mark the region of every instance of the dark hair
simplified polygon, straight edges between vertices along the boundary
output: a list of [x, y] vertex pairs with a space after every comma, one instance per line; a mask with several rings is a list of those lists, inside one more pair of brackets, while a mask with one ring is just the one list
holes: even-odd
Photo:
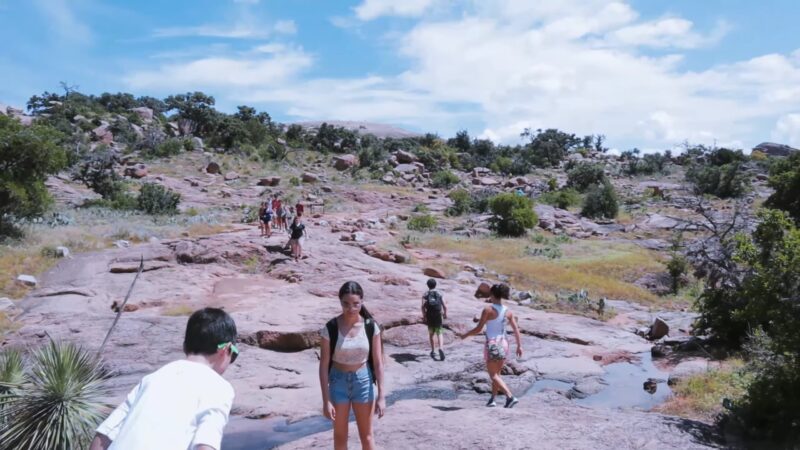
[[235, 323], [231, 316], [221, 309], [208, 307], [194, 312], [190, 317], [187, 324], [183, 348], [185, 354], [198, 354], [211, 355], [215, 353], [219, 344], [229, 342], [235, 342], [237, 335], [237, 331]]
[[503, 299], [509, 299], [510, 293], [510, 289], [508, 285], [504, 283], [499, 283], [501, 284], [496, 284], [492, 285], [490, 291], [491, 295], [496, 298]]
[[436, 287], [437, 283], [435, 279], [431, 278], [429, 278], [427, 282], [427, 285], [429, 289], [433, 289]]
[[[363, 289], [360, 284], [354, 281], [346, 281], [341, 287], [338, 294], [341, 301], [345, 295], [355, 295], [362, 299], [364, 298]], [[368, 319], [374, 319], [373, 317], [362, 303], [362, 305], [359, 313], [363, 318]]]

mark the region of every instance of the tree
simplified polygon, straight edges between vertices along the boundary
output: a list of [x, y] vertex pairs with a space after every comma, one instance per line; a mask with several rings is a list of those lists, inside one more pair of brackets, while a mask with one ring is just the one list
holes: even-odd
[[200, 91], [191, 93], [172, 95], [165, 99], [165, 103], [168, 109], [177, 111], [177, 117], [188, 121], [191, 133], [203, 137], [209, 136], [214, 129], [218, 118], [218, 114], [214, 108], [215, 100], [213, 96], [209, 96]]
[[534, 132], [528, 128], [521, 135], [530, 139], [530, 143], [525, 146], [525, 154], [527, 159], [531, 164], [542, 167], [556, 166], [565, 159], [570, 150], [571, 150], [581, 143], [581, 139], [572, 134], [565, 133], [556, 129], [548, 129], [544, 131], [540, 129]]
[[180, 194], [174, 192], [160, 185], [152, 183], [143, 184], [137, 200], [137, 208], [140, 210], [152, 215], [160, 214], [171, 215], [177, 213], [177, 208], [181, 198]]
[[796, 424], [800, 423], [800, 330], [800, 232], [784, 211], [764, 209], [758, 213], [760, 223], [751, 235], [741, 232], [727, 242], [733, 250], [725, 278], [709, 277], [704, 291], [698, 301], [700, 316], [696, 329], [698, 333], [704, 333], [729, 346], [736, 348], [744, 344], [750, 359], [747, 370], [754, 377], [744, 398], [737, 402], [732, 410], [733, 417], [741, 422], [747, 432], [762, 437], [797, 442], [800, 432]]
[[604, 183], [594, 186], [585, 197], [581, 214], [586, 217], [593, 218], [606, 218], [610, 219], [616, 217], [618, 213], [618, 200], [613, 186], [607, 179]]
[[125, 187], [115, 169], [115, 165], [119, 162], [119, 156], [117, 152], [104, 146], [100, 146], [83, 161], [78, 166], [73, 175], [73, 179], [83, 182], [88, 187], [100, 195], [106, 200], [114, 200], [124, 193]]
[[581, 162], [567, 172], [568, 175], [567, 186], [574, 188], [580, 192], [585, 192], [592, 186], [604, 183], [607, 179], [603, 167], [599, 165], [585, 162]]
[[455, 137], [448, 140], [447, 145], [455, 148], [459, 151], [464, 152], [469, 152], [471, 147], [471, 140], [469, 135], [466, 130], [462, 130], [457, 132]]
[[13, 219], [34, 217], [44, 212], [51, 202], [50, 197], [44, 183], [48, 175], [56, 173], [66, 166], [67, 156], [60, 143], [64, 136], [50, 127], [35, 124], [29, 127], [23, 126], [15, 119], [0, 114], [0, 235], [14, 231], [12, 224]]
[[489, 207], [494, 215], [490, 220], [490, 224], [491, 228], [501, 235], [515, 237], [524, 235], [528, 229], [533, 228], [538, 222], [538, 218], [533, 209], [533, 203], [530, 198], [510, 193], [503, 193], [492, 197], [489, 201]]
[[780, 209], [785, 211], [794, 219], [797, 224], [800, 224], [800, 152], [795, 152], [788, 157], [776, 161], [771, 168], [768, 185], [776, 191], [765, 201], [765, 206]]
[[749, 184], [745, 170], [744, 164], [740, 162], [734, 162], [718, 166], [710, 164], [695, 164], [686, 171], [686, 179], [694, 185], [694, 190], [696, 194], [711, 194], [721, 198], [732, 198], [741, 197], [747, 191]]

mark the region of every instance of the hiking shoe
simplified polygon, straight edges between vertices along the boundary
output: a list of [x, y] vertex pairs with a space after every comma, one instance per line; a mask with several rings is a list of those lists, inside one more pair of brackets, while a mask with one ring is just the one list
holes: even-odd
[[433, 349], [430, 353], [430, 357], [435, 360], [436, 358], [436, 353]]
[[442, 349], [439, 349], [439, 352], [440, 360], [443, 361], [445, 360], [445, 355]]
[[507, 399], [505, 404], [505, 408], [512, 408], [520, 401], [515, 397], [511, 397]]
[[497, 405], [494, 397], [491, 397], [487, 403], [486, 406], [489, 407], [496, 407]]

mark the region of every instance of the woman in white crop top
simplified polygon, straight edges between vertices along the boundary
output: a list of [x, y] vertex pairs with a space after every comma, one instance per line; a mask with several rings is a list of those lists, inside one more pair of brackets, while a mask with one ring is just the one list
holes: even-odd
[[484, 347], [484, 357], [489, 375], [492, 382], [492, 394], [486, 405], [490, 407], [496, 406], [495, 397], [500, 390], [506, 397], [505, 407], [510, 408], [518, 403], [518, 399], [514, 397], [510, 390], [501, 378], [501, 371], [504, 366], [509, 347], [506, 337], [506, 323], [510, 324], [514, 333], [517, 346], [516, 353], [517, 357], [522, 357], [523, 352], [519, 330], [513, 314], [509, 309], [502, 304], [502, 299], [508, 299], [510, 288], [505, 284], [496, 284], [491, 287], [490, 294], [491, 304], [486, 306], [483, 310], [478, 324], [471, 330], [459, 336], [463, 339], [478, 334], [486, 325], [486, 343]]
[[[363, 450], [371, 450], [375, 448], [372, 427], [372, 418], [373, 412], [382, 418], [385, 410], [385, 400], [383, 384], [383, 354], [381, 329], [364, 306], [362, 287], [356, 282], [348, 281], [339, 289], [339, 297], [343, 313], [330, 321], [320, 331], [321, 345], [319, 373], [322, 395], [324, 417], [334, 421], [334, 449], [347, 449], [349, 412], [352, 406]], [[374, 390], [377, 384], [377, 396]], [[371, 343], [368, 335], [372, 335]]]

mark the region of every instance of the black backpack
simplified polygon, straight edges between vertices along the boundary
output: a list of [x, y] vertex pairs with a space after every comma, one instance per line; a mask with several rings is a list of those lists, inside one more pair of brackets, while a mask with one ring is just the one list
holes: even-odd
[[426, 303], [426, 310], [428, 315], [438, 316], [441, 317], [443, 308], [443, 303], [441, 294], [435, 290], [429, 290], [424, 296]]
[[[365, 326], [369, 344], [369, 351], [367, 363], [372, 375], [372, 381], [376, 383], [376, 377], [373, 362], [373, 354], [372, 350], [375, 327], [375, 323], [373, 319], [365, 319]], [[333, 353], [335, 350], [339, 335], [338, 328], [338, 319], [335, 317], [327, 322], [326, 326], [330, 340], [330, 348], [331, 354], [329, 360], [329, 373], [333, 364]]]

